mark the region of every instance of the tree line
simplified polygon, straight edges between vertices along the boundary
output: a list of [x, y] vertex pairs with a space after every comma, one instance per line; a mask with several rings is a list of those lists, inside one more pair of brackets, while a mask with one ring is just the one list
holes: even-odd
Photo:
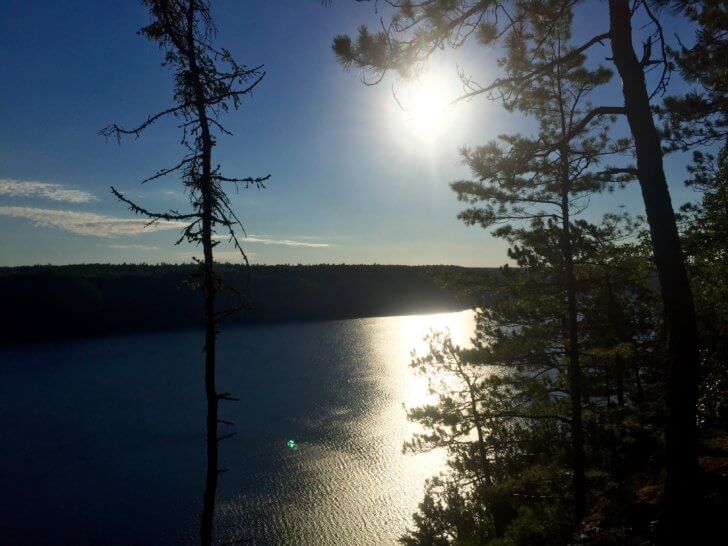
[[[113, 334], [181, 329], [197, 329], [201, 327], [202, 306], [195, 280], [198, 270], [195, 265], [85, 264], [85, 265], [0, 268], [0, 295], [6, 312], [0, 317], [0, 343], [60, 340]], [[482, 282], [497, 271], [486, 268], [463, 268], [447, 266], [314, 265], [310, 266], [264, 265], [217, 264], [216, 269], [226, 282], [246, 292], [246, 311], [228, 316], [227, 324], [231, 326], [297, 321], [330, 320], [380, 316], [457, 311], [472, 307], [477, 301], [474, 294], [463, 291], [452, 281], [465, 278]], [[222, 294], [219, 302], [223, 308], [239, 302], [236, 295]]]

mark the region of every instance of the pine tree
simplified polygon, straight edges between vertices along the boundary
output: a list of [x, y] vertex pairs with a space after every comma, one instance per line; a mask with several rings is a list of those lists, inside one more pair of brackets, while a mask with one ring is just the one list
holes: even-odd
[[[477, 433], [477, 452], [462, 460], [479, 459], [484, 481], [489, 481], [488, 458], [484, 444], [485, 430], [493, 427], [493, 419], [553, 419], [568, 426], [571, 441], [570, 458], [574, 520], [579, 522], [585, 513], [587, 493], [583, 406], [592, 396], [584, 392], [580, 342], [580, 310], [576, 266], [596, 251], [589, 239], [606, 232], [574, 217], [585, 208], [589, 196], [634, 177], [634, 168], [603, 165], [604, 157], [624, 151], [625, 141], [611, 142], [603, 119], [584, 120], [588, 112], [588, 98], [593, 90], [609, 81], [612, 72], [602, 67], [591, 70], [584, 68], [584, 56], [570, 51], [570, 18], [562, 14], [556, 21], [546, 11], [523, 19], [518, 38], [511, 40], [502, 65], [513, 80], [520, 79], [534, 61], [550, 66], [529, 84], [500, 88], [506, 107], [536, 118], [539, 123], [538, 137], [506, 136], [474, 150], [465, 149], [462, 155], [476, 178], [451, 184], [460, 199], [471, 206], [459, 215], [464, 222], [487, 228], [500, 224], [493, 234], [511, 243], [510, 257], [523, 269], [516, 274], [508, 274], [507, 300], [480, 311], [478, 338], [481, 348], [478, 366], [504, 366], [512, 370], [506, 378], [485, 382], [496, 389], [488, 393], [488, 412], [479, 412], [475, 393], [478, 375], [445, 340], [439, 340], [433, 353], [446, 358], [418, 362], [418, 367], [437, 375], [454, 374], [471, 400], [464, 426], [452, 428], [449, 434], [428, 439], [449, 446], [452, 436], [462, 437], [473, 428]], [[463, 402], [449, 407], [450, 393], [445, 392], [439, 407], [453, 423]], [[433, 415], [414, 412], [411, 416], [419, 420], [433, 419]], [[500, 396], [501, 413], [491, 410]], [[512, 410], [525, 402], [530, 408], [526, 411]], [[490, 418], [488, 428], [482, 422], [484, 414]], [[495, 517], [495, 525], [501, 533], [503, 525]], [[500, 390], [505, 383], [507, 396]]]
[[585, 100], [594, 88], [606, 83], [612, 74], [606, 69], [587, 70], [583, 67], [584, 57], [578, 54], [571, 55], [568, 46], [570, 18], [562, 16], [558, 21], [540, 13], [528, 19], [529, 26], [519, 30], [520, 38], [511, 40], [507, 58], [501, 61], [512, 78], [519, 79], [534, 60], [551, 66], [529, 85], [511, 89], [503, 87], [505, 105], [509, 108], [517, 109], [538, 119], [541, 131], [536, 139], [527, 139], [521, 136], [501, 137], [505, 149], [494, 142], [473, 152], [465, 150], [465, 160], [479, 180], [475, 182], [463, 181], [452, 184], [460, 199], [471, 203], [486, 202], [486, 208], [474, 207], [459, 215], [468, 224], [478, 223], [485, 228], [498, 223], [529, 219], [533, 221], [527, 228], [514, 231], [510, 223], [495, 233], [515, 244], [521, 242], [533, 249], [532, 237], [542, 236], [545, 229], [554, 232], [561, 255], [544, 258], [531, 253], [526, 259], [524, 247], [514, 249], [513, 255], [523, 262], [545, 259], [562, 270], [561, 286], [566, 304], [563, 314], [566, 323], [564, 344], [568, 363], [568, 392], [571, 403], [572, 459], [574, 482], [575, 517], [578, 522], [584, 515], [586, 493], [582, 412], [582, 393], [576, 289], [572, 227], [574, 211], [580, 209], [589, 194], [600, 191], [616, 176], [629, 176], [630, 168], [611, 168], [597, 172], [590, 167], [600, 163], [601, 156], [618, 149], [618, 145], [609, 146], [605, 127], [595, 120], [588, 124], [583, 123]]
[[119, 138], [126, 135], [140, 136], [143, 131], [161, 119], [171, 116], [177, 119], [183, 131], [182, 142], [188, 153], [176, 165], [162, 169], [142, 182], [147, 182], [179, 172], [192, 208], [191, 212], [183, 213], [173, 210], [158, 213], [150, 211], [131, 201], [113, 187], [111, 192], [134, 212], [150, 219], [150, 223], [165, 221], [186, 222], [178, 243], [183, 241], [202, 246], [203, 260], [198, 260], [204, 297], [205, 357], [205, 390], [207, 402], [207, 469], [200, 532], [201, 544], [212, 544], [217, 479], [219, 472], [218, 443], [233, 434], [219, 434], [218, 424], [232, 424], [218, 418], [218, 404], [220, 400], [234, 400], [229, 393], [218, 392], [216, 385], [216, 336], [220, 319], [237, 309], [216, 309], [216, 294], [223, 286], [214, 269], [214, 248], [221, 242], [213, 237], [221, 230], [248, 263], [236, 232], [236, 227], [243, 229], [223, 185], [261, 186], [271, 176], [235, 178], [223, 175], [219, 166], [213, 165], [213, 150], [218, 134], [232, 134], [219, 122], [221, 115], [240, 106], [241, 98], [250, 95], [265, 76], [261, 66], [251, 68], [237, 63], [229, 51], [212, 46], [215, 30], [208, 0], [142, 0], [149, 10], [152, 22], [139, 32], [151, 41], [158, 43], [164, 54], [164, 65], [170, 67], [174, 74], [174, 106], [150, 116], [142, 124], [130, 129], [114, 124], [102, 129], [101, 136]]
[[[430, 336], [428, 353], [413, 360], [412, 366], [429, 380], [433, 403], [409, 410], [409, 416], [424, 428], [405, 446], [414, 453], [444, 447], [448, 452], [449, 472], [431, 481], [413, 528], [402, 541], [406, 544], [456, 543], [568, 544], [574, 527], [573, 417], [568, 369], [567, 299], [565, 293], [560, 225], [551, 219], [536, 219], [529, 225], [507, 231], [512, 257], [518, 268], [505, 267], [494, 280], [478, 313], [472, 349], [456, 347], [445, 333]], [[590, 480], [585, 502], [587, 506], [630, 472], [644, 472], [657, 446], [649, 428], [654, 421], [655, 397], [641, 392], [654, 381], [656, 331], [652, 293], [648, 283], [649, 263], [629, 241], [636, 226], [620, 217], [608, 217], [600, 227], [577, 219], [571, 229], [578, 305], [585, 467]]]
[[728, 8], [722, 0], [661, 0], [660, 3], [684, 13], [697, 26], [694, 45], [687, 47], [681, 43], [667, 51], [683, 77], [692, 87], [689, 92], [667, 96], [658, 110], [665, 122], [663, 132], [670, 150], [683, 150], [724, 142], [728, 135], [728, 77], [725, 60], [728, 55]]
[[[695, 311], [675, 216], [664, 172], [661, 141], [652, 115], [651, 100], [666, 88], [670, 68], [663, 28], [649, 2], [638, 2], [632, 7], [628, 0], [608, 0], [604, 17], [610, 27], [561, 55], [559, 62], [567, 61], [569, 57], [585, 53], [609, 40], [614, 64], [622, 82], [623, 105], [594, 107], [581, 118], [584, 126], [596, 118], [613, 115], [625, 115], [633, 139], [637, 174], [645, 205], [655, 263], [659, 279], [667, 336], [667, 371], [666, 396], [668, 417], [665, 430], [667, 479], [666, 490], [668, 534], [688, 539], [690, 530], [685, 523], [694, 505], [697, 455], [696, 414], [698, 343]], [[333, 48], [340, 62], [346, 67], [356, 65], [370, 75], [368, 83], [380, 82], [390, 69], [406, 76], [419, 69], [436, 50], [445, 47], [460, 48], [472, 35], [485, 44], [518, 42], [524, 38], [521, 29], [524, 22], [535, 15], [556, 19], [568, 15], [578, 2], [559, 0], [510, 0], [503, 2], [484, 0], [443, 1], [439, 0], [394, 0], [395, 13], [381, 31], [373, 33], [361, 26], [356, 41], [345, 35], [335, 37]], [[462, 71], [461, 80], [468, 90], [461, 99], [471, 99], [480, 95], [499, 100], [507, 99], [523, 87], [530, 85], [553, 67], [553, 61], [524, 58], [530, 67], [517, 75], [507, 73], [486, 85], [478, 84]], [[643, 44], [641, 59], [634, 50], [632, 23], [638, 8], [651, 20], [651, 28]], [[645, 72], [655, 66], [662, 70], [652, 93], [646, 87]]]

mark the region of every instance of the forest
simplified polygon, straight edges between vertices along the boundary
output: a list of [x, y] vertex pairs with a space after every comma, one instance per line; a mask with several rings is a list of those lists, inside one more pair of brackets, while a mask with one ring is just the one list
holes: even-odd
[[[115, 203], [151, 229], [175, 226], [179, 245], [191, 245], [199, 255], [192, 264], [31, 266], [0, 268], [3, 343], [44, 341], [127, 332], [188, 328], [200, 337], [200, 395], [205, 397], [205, 471], [199, 523], [200, 544], [218, 544], [219, 486], [225, 479], [221, 457], [233, 426], [221, 411], [240, 399], [218, 386], [217, 342], [229, 325], [324, 320], [473, 309], [476, 327], [469, 345], [458, 345], [447, 330], [429, 333], [425, 354], [412, 353], [410, 369], [427, 383], [429, 398], [405, 410], [416, 430], [402, 446], [407, 454], [445, 453], [446, 465], [423, 485], [423, 498], [400, 542], [406, 546], [719, 544], [728, 536], [728, 142], [728, 8], [724, 0], [362, 0], [350, 3], [353, 24], [364, 5], [374, 11], [376, 24], [351, 26], [331, 38], [330, 61], [369, 88], [418, 78], [438, 54], [461, 51], [493, 63], [483, 80], [456, 66], [460, 94], [448, 106], [479, 102], [525, 121], [499, 136], [483, 128], [480, 141], [460, 143], [458, 162], [467, 173], [455, 180], [442, 180], [459, 208], [452, 221], [502, 245], [501, 267], [366, 265], [254, 266], [234, 195], [265, 189], [276, 180], [269, 172], [227, 173], [236, 163], [217, 164], [220, 143], [237, 139], [225, 123], [267, 86], [265, 65], [241, 64], [229, 50], [217, 45], [214, 3], [208, 0], [142, 0], [149, 22], [137, 33], [152, 43], [172, 79], [168, 105], [131, 126], [112, 122], [98, 133], [112, 144], [133, 141], [154, 151], [150, 128], [168, 120], [176, 127], [182, 153], [141, 181], [149, 185], [167, 177], [177, 179], [187, 207], [151, 208], [129, 191], [111, 187]], [[226, 264], [216, 257], [223, 243], [239, 254], [240, 265]], [[627, 209], [606, 198], [632, 189], [635, 202]], [[688, 203], [674, 200], [676, 180], [694, 191]], [[366, 165], [368, 151], [356, 149], [361, 164]], [[320, 5], [322, 13], [346, 0]], [[392, 86], [392, 101], [405, 108]]]
[[[2, 315], [0, 341], [7, 343], [47, 341], [132, 332], [147, 332], [201, 327], [201, 306], [195, 286], [196, 268], [192, 265], [120, 265], [86, 264], [73, 266], [44, 266], [0, 268], [0, 293], [6, 312]], [[473, 279], [480, 283], [494, 273], [492, 269], [445, 266], [416, 267], [367, 265], [253, 266], [223, 264], [216, 266], [230, 286], [245, 289], [244, 310], [231, 314], [224, 323], [228, 325], [317, 320], [327, 320], [422, 313], [435, 313], [465, 309], [475, 304], [474, 296], [453, 282], [458, 279]], [[221, 307], [240, 304], [238, 292], [222, 293]]]

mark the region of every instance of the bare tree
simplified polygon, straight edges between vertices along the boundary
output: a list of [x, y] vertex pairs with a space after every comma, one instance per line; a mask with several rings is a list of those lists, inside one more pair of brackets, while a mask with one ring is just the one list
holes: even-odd
[[218, 134], [232, 135], [220, 122], [221, 115], [239, 107], [241, 98], [252, 93], [265, 76], [262, 66], [248, 67], [237, 63], [228, 50], [211, 45], [216, 32], [211, 16], [209, 0], [142, 0], [149, 10], [152, 22], [139, 32], [158, 44], [164, 53], [164, 64], [172, 69], [175, 78], [174, 105], [151, 116], [138, 126], [128, 129], [113, 123], [100, 131], [101, 135], [119, 140], [126, 135], [137, 137], [155, 122], [171, 116], [178, 120], [186, 153], [176, 165], [161, 169], [142, 182], [148, 182], [178, 172], [189, 197], [192, 212], [153, 212], [134, 203], [113, 187], [111, 192], [134, 212], [148, 218], [151, 224], [164, 221], [186, 222], [177, 244], [184, 241], [202, 246], [203, 260], [198, 260], [204, 297], [205, 353], [205, 390], [207, 402], [207, 469], [200, 532], [201, 544], [211, 544], [213, 540], [214, 509], [218, 474], [222, 472], [218, 462], [218, 443], [235, 433], [219, 434], [218, 425], [232, 425], [218, 417], [219, 400], [235, 400], [229, 393], [218, 392], [216, 386], [216, 337], [219, 320], [240, 307], [222, 310], [216, 309], [216, 294], [224, 285], [215, 272], [213, 250], [221, 242], [213, 237], [218, 231], [225, 234], [247, 263], [247, 259], [235, 229], [244, 230], [223, 185], [261, 188], [270, 175], [259, 177], [229, 177], [222, 174], [219, 166], [213, 166], [212, 153]]

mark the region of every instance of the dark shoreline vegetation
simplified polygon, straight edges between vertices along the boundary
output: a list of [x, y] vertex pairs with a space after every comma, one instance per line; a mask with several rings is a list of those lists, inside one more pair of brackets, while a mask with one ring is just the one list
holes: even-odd
[[[60, 340], [130, 332], [148, 332], [202, 327], [201, 319], [202, 297], [192, 280], [197, 270], [196, 265], [96, 264], [62, 266], [33, 266], [0, 268], [0, 293], [5, 311], [2, 316], [0, 343], [9, 343]], [[241, 265], [224, 264], [216, 266], [226, 284], [249, 296], [244, 309], [227, 317], [226, 325], [342, 319], [455, 311], [473, 307], [476, 301], [472, 292], [463, 291], [460, 287], [466, 284], [472, 288], [492, 275], [497, 269], [445, 266], [347, 265], [258, 265], [247, 268]], [[232, 294], [221, 291], [220, 309], [235, 303]]]

